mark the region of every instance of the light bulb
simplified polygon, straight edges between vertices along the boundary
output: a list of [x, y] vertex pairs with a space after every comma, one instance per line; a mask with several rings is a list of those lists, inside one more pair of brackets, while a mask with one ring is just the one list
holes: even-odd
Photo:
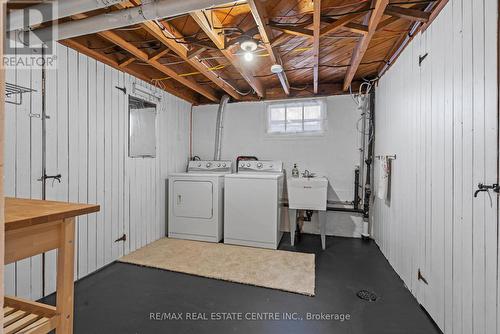
[[244, 59], [249, 62], [253, 60], [253, 53], [249, 52], [245, 52], [244, 55]]

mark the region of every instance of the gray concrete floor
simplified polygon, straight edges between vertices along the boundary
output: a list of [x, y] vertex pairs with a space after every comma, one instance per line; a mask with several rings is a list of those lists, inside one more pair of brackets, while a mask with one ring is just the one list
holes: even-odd
[[[289, 238], [285, 233], [279, 249], [316, 253], [316, 297], [311, 297], [275, 290], [222, 281], [121, 263], [113, 263], [100, 271], [77, 282], [75, 290], [75, 334], [93, 334], [212, 333], [287, 333], [418, 334], [440, 333], [403, 284], [401, 280], [386, 260], [374, 242], [364, 242], [358, 239], [327, 237], [327, 251], [321, 251], [319, 236], [303, 235], [301, 241], [294, 247], [290, 247]], [[293, 314], [295, 320], [186, 320], [187, 313], [194, 313], [198, 316], [212, 317], [212, 313], [230, 313], [239, 313], [244, 317], [268, 313]], [[350, 320], [307, 320], [307, 313], [349, 315]], [[378, 301], [370, 302], [359, 299], [355, 294], [362, 289], [373, 291], [378, 295]], [[180, 314], [183, 320], [150, 320], [151, 313], [170, 314]], [[53, 301], [55, 296], [50, 296], [45, 301]]]

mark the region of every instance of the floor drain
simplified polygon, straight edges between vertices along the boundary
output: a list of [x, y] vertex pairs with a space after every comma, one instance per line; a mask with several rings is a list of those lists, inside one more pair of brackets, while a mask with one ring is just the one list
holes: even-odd
[[373, 302], [377, 300], [377, 295], [374, 293], [367, 290], [361, 290], [357, 292], [357, 296], [361, 299], [366, 301]]

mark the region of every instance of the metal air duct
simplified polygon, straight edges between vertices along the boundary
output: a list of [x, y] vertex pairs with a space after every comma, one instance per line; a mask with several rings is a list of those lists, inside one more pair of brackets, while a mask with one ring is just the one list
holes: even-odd
[[139, 6], [115, 11], [79, 20], [71, 21], [57, 25], [57, 36], [53, 36], [53, 31], [52, 27], [43, 28], [32, 31], [21, 33], [16, 37], [21, 43], [35, 47], [40, 46], [42, 42], [47, 42], [53, 40], [62, 40], [99, 32], [128, 26], [141, 23], [147, 21], [177, 16], [191, 12], [210, 8], [212, 7], [235, 2], [226, 0], [184, 0], [180, 1], [164, 0], [158, 0]]
[[221, 158], [222, 138], [225, 109], [227, 104], [229, 100], [229, 95], [225, 95], [221, 98], [220, 102], [217, 115], [216, 130], [215, 140], [214, 159], [212, 160], [220, 160]]
[[[26, 9], [20, 9], [12, 11], [8, 16], [8, 26], [6, 30], [10, 31], [29, 28], [42, 23], [90, 11], [115, 5], [123, 1], [124, 0], [66, 0], [62, 1], [41, 3], [27, 8], [31, 12], [38, 12], [38, 15], [27, 15]], [[27, 18], [28, 22], [24, 22]]]

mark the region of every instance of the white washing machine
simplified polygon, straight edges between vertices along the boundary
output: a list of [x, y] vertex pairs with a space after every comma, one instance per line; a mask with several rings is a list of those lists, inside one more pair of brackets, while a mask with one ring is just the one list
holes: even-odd
[[225, 177], [224, 222], [224, 243], [257, 247], [277, 249], [283, 234], [281, 227], [284, 216], [283, 194], [284, 190], [283, 186], [284, 182], [283, 163], [279, 161], [240, 161], [238, 168], [238, 173], [227, 175]]
[[169, 175], [168, 182], [168, 237], [195, 240], [214, 242], [218, 242], [222, 239], [223, 231], [224, 175], [232, 173], [232, 166], [231, 161], [190, 161], [188, 165], [188, 170], [184, 173], [176, 173]]

